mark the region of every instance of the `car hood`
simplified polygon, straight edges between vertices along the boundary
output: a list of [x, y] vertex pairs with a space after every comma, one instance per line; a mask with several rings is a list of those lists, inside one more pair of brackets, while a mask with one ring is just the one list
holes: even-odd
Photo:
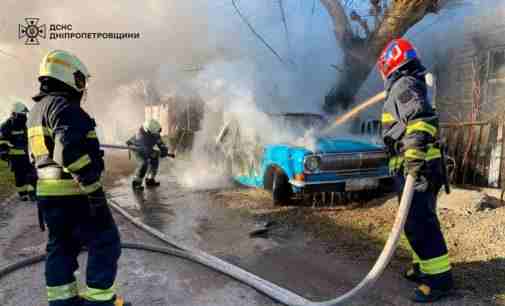
[[364, 140], [340, 139], [336, 139], [318, 138], [309, 150], [313, 151], [315, 153], [343, 153], [361, 151], [372, 151], [381, 150], [384, 148], [380, 146], [371, 142], [372, 141], [368, 142]]

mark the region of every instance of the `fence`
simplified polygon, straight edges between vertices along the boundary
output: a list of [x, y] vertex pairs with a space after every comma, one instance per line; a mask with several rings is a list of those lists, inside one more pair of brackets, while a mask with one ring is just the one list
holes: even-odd
[[505, 122], [497, 120], [492, 121], [453, 123], [441, 123], [441, 137], [446, 146], [446, 151], [448, 155], [454, 163], [454, 169], [451, 176], [451, 182], [455, 184], [470, 185], [485, 187], [502, 187], [502, 181], [505, 175], [505, 168], [503, 163], [505, 150], [504, 148]]

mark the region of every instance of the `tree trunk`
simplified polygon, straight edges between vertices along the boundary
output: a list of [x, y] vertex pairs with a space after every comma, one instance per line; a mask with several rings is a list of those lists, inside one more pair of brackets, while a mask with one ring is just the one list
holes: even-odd
[[380, 23], [376, 27], [369, 37], [364, 38], [356, 37], [353, 33], [343, 7], [339, 0], [319, 0], [327, 10], [332, 19], [334, 26], [336, 39], [340, 43], [345, 55], [344, 60], [344, 67], [338, 68], [341, 73], [340, 80], [326, 98], [324, 105], [324, 109], [328, 112], [332, 113], [346, 108], [353, 103], [353, 99], [363, 83], [367, 78], [374, 66], [378, 57], [389, 41], [402, 36], [413, 26], [429, 13], [436, 13], [439, 7], [439, 0], [392, 0], [385, 11]]

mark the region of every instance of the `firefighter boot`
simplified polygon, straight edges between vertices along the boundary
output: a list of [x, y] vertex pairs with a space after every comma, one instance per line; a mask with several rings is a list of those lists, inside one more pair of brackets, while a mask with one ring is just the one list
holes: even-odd
[[146, 178], [145, 183], [146, 187], [156, 187], [160, 186], [160, 182], [157, 181], [153, 178]]
[[419, 287], [415, 289], [412, 301], [419, 303], [432, 303], [450, 295], [452, 291], [453, 287], [453, 280], [451, 270], [437, 275], [430, 275], [425, 277]]
[[114, 304], [114, 306], [132, 306], [132, 304], [128, 302], [125, 302], [123, 298], [119, 297], [116, 297]]
[[414, 282], [420, 284], [423, 282], [423, 278], [426, 276], [420, 271], [420, 264], [418, 263], [414, 263], [409, 269], [405, 271], [403, 275], [405, 279], [410, 280], [408, 281]]
[[134, 180], [133, 182], [132, 180], [132, 189], [135, 191], [143, 191], [144, 189], [144, 187], [142, 185], [142, 181], [138, 181]]

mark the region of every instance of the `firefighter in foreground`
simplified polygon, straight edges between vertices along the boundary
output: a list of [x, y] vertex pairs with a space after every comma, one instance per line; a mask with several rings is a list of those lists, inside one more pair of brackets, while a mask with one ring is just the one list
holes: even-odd
[[[47, 54], [41, 62], [39, 75], [40, 91], [33, 99], [35, 103], [28, 120], [28, 134], [30, 153], [35, 160], [38, 175], [37, 196], [48, 231], [46, 270], [47, 295], [50, 306], [116, 306], [129, 305], [116, 295], [114, 282], [116, 277], [118, 260], [120, 256], [120, 240], [119, 233], [106, 201], [101, 181], [101, 174], [104, 169], [103, 153], [100, 149], [95, 130], [95, 122], [80, 106], [85, 95], [89, 76], [88, 70], [78, 58], [66, 51], [56, 50]], [[88, 254], [86, 279], [87, 289], [79, 294], [74, 272], [78, 269], [77, 257], [83, 246], [87, 246]]]
[[35, 200], [35, 175], [33, 167], [29, 160], [27, 144], [27, 134], [26, 125], [28, 109], [22, 102], [17, 102], [12, 105], [11, 116], [5, 122], [0, 125], [0, 159], [8, 162], [15, 177], [15, 186], [21, 200], [26, 201], [31, 200]]
[[415, 191], [405, 227], [405, 233], [412, 250], [413, 258], [413, 266], [404, 273], [406, 278], [419, 284], [412, 299], [417, 302], [433, 302], [449, 294], [453, 286], [453, 282], [447, 247], [436, 212], [437, 194], [444, 182], [438, 136], [438, 117], [427, 98], [427, 89], [425, 79], [426, 70], [422, 65], [413, 45], [405, 39], [396, 39], [389, 43], [380, 56], [377, 67], [385, 82], [385, 88], [387, 95], [382, 114], [383, 138], [390, 155], [390, 169], [395, 176], [395, 184], [400, 195], [403, 190], [406, 174], [416, 177]]
[[[153, 119], [148, 119], [134, 136], [127, 141], [127, 145], [135, 147], [134, 154], [138, 164], [132, 183], [132, 188], [139, 191], [143, 190], [143, 180], [147, 173], [144, 184], [148, 187], [156, 187], [161, 184], [155, 180], [158, 171], [160, 158], [170, 157], [175, 158], [174, 154], [169, 153], [167, 148], [161, 138], [161, 126], [159, 122]], [[159, 151], [154, 148], [156, 145], [159, 149]]]

